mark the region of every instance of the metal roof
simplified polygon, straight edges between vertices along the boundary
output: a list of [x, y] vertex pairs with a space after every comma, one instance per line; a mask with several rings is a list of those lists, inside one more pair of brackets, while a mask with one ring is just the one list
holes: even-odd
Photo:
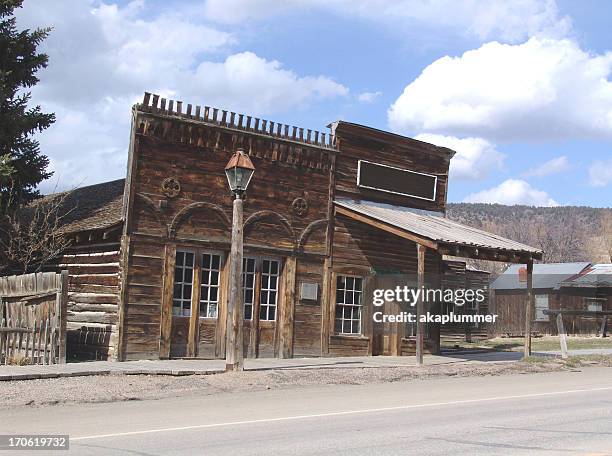
[[356, 200], [339, 198], [334, 201], [336, 205], [406, 231], [435, 242], [480, 248], [499, 250], [515, 253], [543, 253], [540, 250], [518, 242], [478, 229], [461, 224], [444, 217], [443, 214], [364, 200]]
[[563, 287], [612, 287], [612, 264], [595, 264], [577, 276], [569, 278], [560, 285]]
[[[560, 286], [561, 282], [577, 275], [591, 264], [588, 262], [575, 262], [573, 263], [548, 263], [534, 264], [533, 271], [533, 288], [538, 289], [551, 289], [558, 290]], [[500, 290], [517, 290], [526, 289], [526, 281], [521, 279], [519, 270], [526, 267], [523, 265], [513, 264], [491, 284], [491, 289]]]

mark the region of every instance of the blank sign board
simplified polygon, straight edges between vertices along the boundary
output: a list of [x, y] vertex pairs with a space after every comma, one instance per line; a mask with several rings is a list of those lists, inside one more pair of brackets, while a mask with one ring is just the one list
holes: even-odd
[[436, 196], [436, 192], [437, 176], [370, 162], [361, 159], [358, 164], [358, 187], [365, 188], [427, 200], [434, 201]]

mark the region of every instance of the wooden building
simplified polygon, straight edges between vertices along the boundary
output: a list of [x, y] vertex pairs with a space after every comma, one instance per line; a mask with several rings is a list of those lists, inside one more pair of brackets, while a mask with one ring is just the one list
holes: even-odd
[[[415, 353], [415, 337], [405, 324], [373, 325], [372, 318], [371, 290], [384, 285], [386, 278], [397, 274], [414, 283], [423, 276], [432, 285], [440, 281], [443, 255], [529, 264], [542, 257], [540, 250], [444, 219], [451, 150], [387, 132], [343, 121], [332, 123], [327, 134], [212, 108], [187, 105], [146, 93], [143, 102], [133, 107], [128, 167], [120, 204], [112, 199], [113, 214], [104, 225], [87, 224], [82, 231], [70, 231], [75, 244], [62, 262], [69, 265], [82, 289], [73, 291], [73, 340], [77, 340], [77, 321], [88, 320], [81, 328], [107, 325], [112, 334], [103, 353], [120, 360], [184, 357], [222, 358], [225, 354], [226, 319], [232, 200], [223, 170], [229, 158], [239, 147], [247, 152], [256, 167], [244, 204], [244, 348], [246, 356], [321, 356], [389, 354], [398, 355]], [[439, 350], [439, 328], [431, 324], [426, 333], [428, 349]]]
[[[549, 315], [544, 311], [551, 310], [593, 311], [610, 310], [610, 285], [598, 285], [597, 279], [610, 276], [596, 273], [598, 269], [587, 262], [577, 262], [575, 263], [551, 263], [534, 265], [533, 278], [533, 290], [535, 298], [533, 331], [542, 334], [557, 334], [557, 327], [554, 315]], [[526, 279], [525, 268], [518, 265], [512, 265], [491, 284], [492, 295], [491, 302], [491, 311], [499, 315], [496, 324], [490, 327], [492, 335], [523, 336], [525, 325], [524, 303], [526, 292]], [[579, 335], [594, 335], [599, 332], [601, 318], [587, 315], [565, 315], [563, 323], [568, 334]]]

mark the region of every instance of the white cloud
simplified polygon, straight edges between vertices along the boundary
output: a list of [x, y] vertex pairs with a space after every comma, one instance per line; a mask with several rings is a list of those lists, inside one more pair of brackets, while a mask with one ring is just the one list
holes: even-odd
[[[132, 1], [123, 6], [102, 3], [96, 0], [67, 0], [43, 3], [26, 0], [24, 8], [17, 11], [18, 27], [53, 26], [53, 32], [40, 48], [49, 55], [49, 67], [39, 73], [41, 81], [33, 90], [33, 100], [47, 111], [55, 112], [58, 120], [52, 127], [39, 136], [42, 151], [50, 157], [51, 165], [63, 188], [124, 177], [132, 105], [141, 99], [144, 91], [155, 92], [189, 102], [213, 105], [257, 115], [266, 115], [303, 107], [311, 102], [347, 95], [347, 88], [325, 76], [303, 76], [283, 67], [278, 61], [264, 59], [251, 52], [229, 53], [236, 40], [234, 35], [202, 24], [202, 20], [187, 10], [175, 9], [152, 14], [141, 0]], [[47, 192], [53, 184], [44, 183], [41, 188]], [[219, 59], [221, 53], [229, 56]]]
[[268, 61], [250, 52], [230, 55], [223, 63], [204, 62], [198, 67], [194, 75], [184, 82], [180, 92], [192, 91], [194, 95], [199, 94], [212, 103], [222, 104], [228, 108], [259, 114], [282, 111], [297, 106], [303, 106], [312, 100], [348, 95], [348, 89], [326, 77], [299, 77], [293, 72], [282, 68], [278, 61]]
[[372, 103], [378, 98], [382, 95], [382, 92], [378, 91], [374, 92], [363, 92], [359, 94], [358, 93], [357, 99], [359, 102], [364, 103]]
[[593, 162], [589, 168], [589, 175], [590, 185], [594, 187], [603, 187], [608, 185], [612, 183], [612, 158], [607, 160], [598, 160]]
[[534, 188], [524, 180], [508, 179], [498, 186], [468, 195], [462, 202], [475, 203], [496, 203], [506, 205], [515, 205], [519, 204], [523, 205], [540, 206], [556, 206], [559, 204], [545, 192]]
[[426, 67], [419, 77], [409, 84], [388, 111], [388, 120], [394, 130], [407, 133], [424, 131], [462, 136], [479, 136], [494, 139], [532, 140], [589, 137], [612, 137], [612, 83], [609, 79], [612, 69], [612, 52], [595, 56], [582, 50], [574, 41], [567, 39], [532, 38], [520, 45], [506, 45], [491, 41], [478, 49], [466, 52], [460, 57], [443, 57]]
[[460, 138], [431, 134], [421, 134], [414, 137], [416, 139], [440, 146], [449, 148], [457, 152], [451, 160], [450, 167], [450, 178], [456, 180], [478, 180], [487, 177], [491, 171], [502, 169], [505, 155], [498, 151], [494, 145], [484, 139], [471, 137], [465, 138]]
[[516, 0], [511, 2], [506, 0], [403, 0], [260, 0], [207, 0], [203, 6], [206, 17], [222, 23], [235, 24], [248, 20], [265, 19], [276, 15], [305, 10], [326, 10], [338, 15], [358, 17], [388, 25], [400, 25], [405, 28], [407, 24], [422, 24], [437, 27], [443, 27], [483, 39], [497, 38], [514, 43], [535, 34], [558, 36], [567, 32], [571, 26], [569, 18], [560, 16], [555, 0]]
[[560, 156], [547, 161], [544, 163], [537, 167], [530, 169], [523, 174], [524, 177], [541, 177], [549, 175], [561, 173], [567, 171], [571, 168], [570, 164], [566, 156]]

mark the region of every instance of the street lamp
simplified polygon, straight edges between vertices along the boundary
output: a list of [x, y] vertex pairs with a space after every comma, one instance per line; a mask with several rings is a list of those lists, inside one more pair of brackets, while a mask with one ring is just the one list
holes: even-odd
[[255, 169], [249, 157], [242, 149], [238, 149], [232, 156], [224, 169], [227, 177], [230, 189], [234, 197], [233, 206], [232, 233], [231, 239], [229, 293], [228, 308], [226, 324], [227, 331], [226, 344], [226, 371], [243, 371], [243, 337], [242, 333], [243, 321], [242, 269], [243, 255], [243, 196], [247, 189]]

